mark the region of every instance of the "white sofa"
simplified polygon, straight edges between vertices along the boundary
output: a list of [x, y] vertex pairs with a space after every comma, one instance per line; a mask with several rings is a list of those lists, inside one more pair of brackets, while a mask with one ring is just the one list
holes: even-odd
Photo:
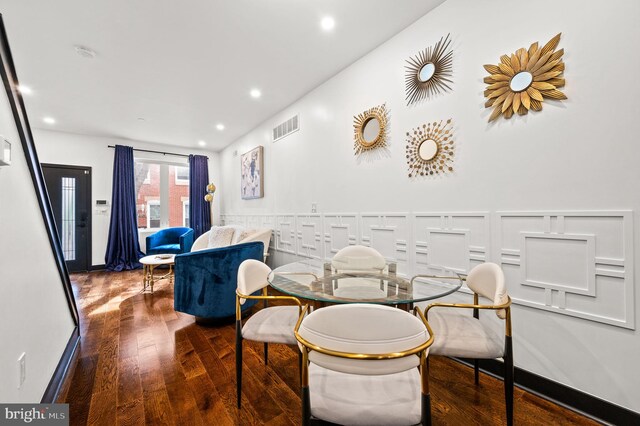
[[226, 226], [213, 226], [211, 230], [206, 232], [196, 239], [191, 249], [191, 252], [212, 248], [216, 248], [256, 241], [261, 241], [264, 245], [264, 256], [265, 262], [268, 255], [269, 244], [271, 239], [272, 230], [267, 228], [249, 229], [242, 226], [232, 225]]

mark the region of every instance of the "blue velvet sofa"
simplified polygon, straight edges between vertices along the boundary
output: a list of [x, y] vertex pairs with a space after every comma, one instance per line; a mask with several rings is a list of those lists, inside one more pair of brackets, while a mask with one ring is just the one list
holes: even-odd
[[194, 241], [194, 233], [193, 229], [186, 227], [175, 227], [171, 228], [163, 229], [153, 234], [146, 237], [146, 255], [161, 254], [178, 254], [190, 252]]
[[[263, 260], [263, 242], [250, 242], [226, 247], [209, 249], [179, 255], [175, 256], [174, 310], [195, 316], [198, 323], [205, 324], [228, 318], [235, 318], [235, 298], [237, 283], [237, 275], [240, 264], [247, 259]], [[242, 307], [243, 312], [251, 308], [257, 301], [248, 299]]]

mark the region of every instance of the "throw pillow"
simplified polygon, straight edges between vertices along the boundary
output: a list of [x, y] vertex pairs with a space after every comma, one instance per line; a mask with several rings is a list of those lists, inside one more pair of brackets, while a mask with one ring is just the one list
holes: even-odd
[[255, 229], [246, 229], [241, 232], [239, 238], [238, 237], [238, 242], [246, 242], [245, 240], [249, 237], [256, 233], [257, 230]]
[[214, 248], [225, 247], [230, 245], [235, 231], [234, 228], [222, 226], [220, 227], [212, 227], [209, 236], [208, 248]]

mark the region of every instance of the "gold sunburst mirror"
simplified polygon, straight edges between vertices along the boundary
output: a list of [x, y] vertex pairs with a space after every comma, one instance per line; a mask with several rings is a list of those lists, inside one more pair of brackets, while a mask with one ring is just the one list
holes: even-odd
[[406, 158], [408, 166], [408, 174], [409, 178], [442, 174], [453, 172], [454, 144], [452, 125], [452, 120], [449, 119], [445, 122], [441, 121], [424, 124], [420, 127], [414, 128], [411, 132], [407, 132]]
[[500, 63], [496, 65], [484, 65], [485, 70], [491, 75], [483, 79], [488, 85], [483, 95], [488, 99], [484, 107], [494, 109], [488, 120], [490, 122], [502, 115], [507, 119], [511, 118], [515, 112], [523, 116], [530, 110], [541, 111], [544, 99], [562, 100], [567, 99], [566, 95], [557, 89], [565, 85], [563, 74], [565, 67], [562, 57], [565, 49], [555, 50], [560, 41], [561, 33], [559, 33], [540, 49], [537, 42], [533, 43], [528, 49], [521, 48], [509, 56], [504, 54], [500, 59]]
[[359, 155], [363, 152], [386, 146], [388, 113], [387, 114], [386, 105], [384, 104], [369, 109], [361, 113], [354, 117], [354, 147], [355, 155]]
[[452, 83], [450, 78], [452, 74], [452, 51], [448, 49], [451, 42], [448, 34], [445, 38], [441, 38], [435, 45], [427, 48], [408, 60], [407, 60], [405, 80], [406, 84], [406, 95], [407, 105], [421, 100], [429, 96], [434, 95], [441, 91], [451, 90], [450, 86], [446, 83]]

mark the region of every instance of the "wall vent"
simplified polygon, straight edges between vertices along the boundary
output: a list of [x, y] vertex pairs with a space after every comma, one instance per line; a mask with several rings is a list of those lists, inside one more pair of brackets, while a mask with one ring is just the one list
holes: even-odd
[[299, 130], [299, 115], [296, 115], [291, 118], [273, 128], [273, 142], [277, 141]]

